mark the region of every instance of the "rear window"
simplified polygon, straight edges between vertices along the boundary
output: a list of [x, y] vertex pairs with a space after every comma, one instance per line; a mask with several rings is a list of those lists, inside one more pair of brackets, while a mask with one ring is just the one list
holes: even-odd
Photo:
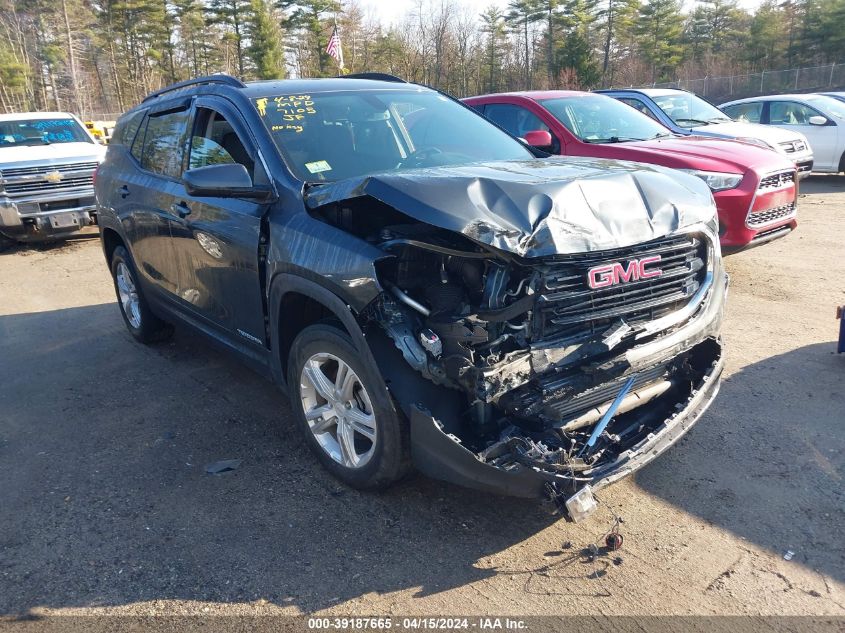
[[188, 113], [187, 109], [149, 117], [146, 130], [141, 158], [141, 164], [143, 168], [161, 175], [176, 178], [180, 177], [186, 136]]
[[139, 111], [121, 118], [117, 123], [115, 129], [110, 140], [110, 144], [116, 145], [131, 146], [132, 143], [143, 119], [144, 111]]

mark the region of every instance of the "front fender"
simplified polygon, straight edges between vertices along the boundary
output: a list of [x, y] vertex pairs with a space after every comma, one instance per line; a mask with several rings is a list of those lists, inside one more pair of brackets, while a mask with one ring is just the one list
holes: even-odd
[[330, 290], [315, 282], [297, 275], [286, 273], [278, 273], [271, 278], [269, 290], [269, 312], [271, 332], [271, 367], [274, 379], [285, 389], [287, 384], [284, 377], [281, 341], [277, 333], [284, 317], [280, 309], [285, 295], [292, 293], [304, 295], [326, 307], [339, 319], [349, 334], [356, 348], [364, 358], [375, 365], [375, 361], [353, 308]]

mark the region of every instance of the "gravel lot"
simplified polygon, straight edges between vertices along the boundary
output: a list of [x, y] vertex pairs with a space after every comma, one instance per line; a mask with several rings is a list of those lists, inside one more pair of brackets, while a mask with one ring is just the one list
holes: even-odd
[[[287, 400], [267, 382], [189, 333], [179, 332], [172, 342], [148, 348], [135, 343], [124, 328], [97, 240], [80, 240], [52, 247], [11, 248], [0, 259], [0, 614], [243, 614], [331, 612], [341, 614], [828, 614], [845, 615], [845, 486], [845, 355], [836, 356], [834, 306], [845, 304], [845, 177], [814, 177], [804, 182], [799, 230], [784, 240], [727, 258], [732, 280], [725, 334], [729, 357], [723, 390], [711, 410], [678, 446], [635, 476], [601, 493], [604, 509], [579, 526], [549, 516], [534, 502], [491, 497], [416, 476], [383, 494], [360, 493], [342, 487], [318, 466], [294, 431]], [[624, 518], [621, 562], [605, 557], [587, 563], [580, 550], [603, 536], [612, 524], [610, 507]], [[238, 471], [206, 476], [204, 466], [225, 457], [244, 460]]]

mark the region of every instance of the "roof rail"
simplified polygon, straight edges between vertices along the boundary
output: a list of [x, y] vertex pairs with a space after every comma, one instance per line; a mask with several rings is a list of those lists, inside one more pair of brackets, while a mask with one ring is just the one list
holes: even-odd
[[215, 84], [220, 84], [240, 88], [247, 87], [244, 83], [238, 79], [229, 75], [223, 73], [212, 75], [199, 77], [179, 82], [153, 92], [146, 96], [142, 101], [145, 102], [170, 92], [194, 85]]
[[373, 72], [362, 72], [360, 73], [354, 73], [342, 75], [338, 75], [337, 78], [366, 79], [392, 82], [399, 83], [408, 83], [407, 81], [399, 77], [387, 73]]

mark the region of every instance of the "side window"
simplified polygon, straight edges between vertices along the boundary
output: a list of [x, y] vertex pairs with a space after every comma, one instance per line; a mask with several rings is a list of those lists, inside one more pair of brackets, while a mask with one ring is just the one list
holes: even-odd
[[143, 150], [145, 135], [149, 119], [145, 118], [136, 135], [131, 147], [131, 155], [140, 163], [142, 159]]
[[751, 103], [746, 103], [736, 104], [722, 108], [723, 112], [736, 121], [756, 123], [760, 122], [763, 106], [763, 102], [755, 102]]
[[769, 120], [770, 124], [779, 125], [809, 125], [809, 121], [810, 117], [820, 114], [810, 107], [794, 102], [778, 102], [774, 101], [770, 103]]
[[144, 145], [141, 162], [143, 168], [168, 177], [177, 178], [181, 175], [184, 144], [188, 114], [188, 110], [183, 110], [149, 117], [144, 140]]
[[110, 140], [110, 144], [119, 145], [131, 145], [143, 119], [144, 111], [138, 111], [127, 117], [121, 118], [117, 123]]
[[634, 108], [641, 113], [646, 115], [655, 120], [657, 120], [653, 112], [641, 101], [637, 99], [633, 98], [619, 98], [619, 102], [620, 101]]
[[512, 134], [518, 137], [523, 137], [526, 132], [537, 130], [550, 131], [549, 127], [542, 122], [537, 116], [523, 107], [510, 104], [487, 104], [484, 115]]
[[237, 163], [244, 165], [254, 182], [255, 164], [245, 146], [229, 122], [219, 113], [213, 110], [205, 108], [198, 108], [191, 142], [191, 146], [187, 168], [192, 169], [216, 164]]

